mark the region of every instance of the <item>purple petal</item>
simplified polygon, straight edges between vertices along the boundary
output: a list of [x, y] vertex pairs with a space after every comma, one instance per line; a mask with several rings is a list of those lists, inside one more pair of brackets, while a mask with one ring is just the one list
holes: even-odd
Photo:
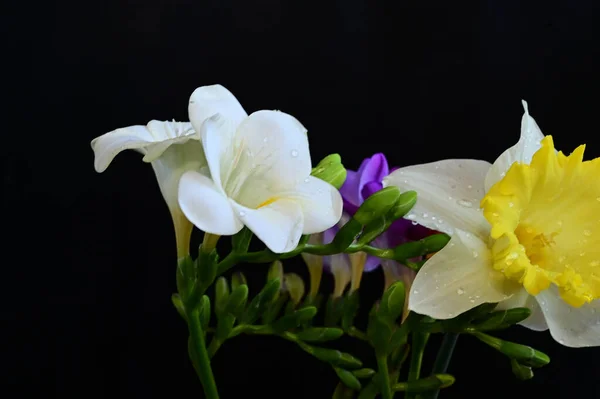
[[347, 176], [345, 181], [339, 191], [343, 198], [344, 202], [355, 207], [359, 206], [361, 202], [359, 195], [360, 175], [359, 173], [351, 170], [347, 170]]
[[382, 189], [383, 187], [382, 183], [380, 182], [373, 181], [365, 184], [361, 191], [361, 196], [365, 199], [369, 197], [374, 193]]
[[[377, 182], [381, 183], [384, 177], [389, 174], [389, 169], [387, 161], [384, 155], [380, 153], [374, 155], [366, 162], [363, 161], [363, 164], [359, 170], [360, 179], [359, 184], [359, 190], [362, 191], [362, 189], [367, 183], [372, 182]], [[361, 203], [365, 200], [361, 193], [360, 197]]]
[[364, 268], [364, 272], [370, 272], [376, 269], [381, 263], [381, 259], [375, 256], [368, 255], [366, 260]]

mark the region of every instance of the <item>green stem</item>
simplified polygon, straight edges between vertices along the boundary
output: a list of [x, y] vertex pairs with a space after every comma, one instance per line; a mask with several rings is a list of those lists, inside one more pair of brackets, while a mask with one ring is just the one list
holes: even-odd
[[194, 309], [190, 311], [186, 310], [187, 317], [191, 342], [190, 348], [193, 355], [191, 360], [195, 364], [195, 368], [203, 388], [205, 394], [208, 399], [218, 399], [219, 396], [211, 367], [208, 353], [205, 344], [204, 336], [199, 318], [199, 309]]
[[[428, 333], [414, 332], [412, 337], [411, 354], [410, 366], [407, 381], [410, 382], [418, 380], [420, 378], [421, 368], [424, 351], [429, 335]], [[406, 399], [414, 399], [415, 395], [410, 393], [406, 395]]]
[[[445, 374], [446, 372], [456, 344], [459, 334], [457, 333], [445, 333], [443, 340], [435, 360], [432, 372], [432, 374]], [[422, 395], [424, 399], [437, 399], [439, 394], [439, 390], [435, 390], [427, 394]]]
[[363, 332], [356, 328], [356, 327], [353, 326], [348, 329], [347, 334], [352, 337], [355, 338], [368, 342], [369, 340], [367, 334]]
[[387, 360], [387, 356], [383, 355], [377, 355], [378, 373], [380, 381], [381, 387], [381, 392], [383, 399], [392, 399], [393, 395], [390, 380], [388, 367]]

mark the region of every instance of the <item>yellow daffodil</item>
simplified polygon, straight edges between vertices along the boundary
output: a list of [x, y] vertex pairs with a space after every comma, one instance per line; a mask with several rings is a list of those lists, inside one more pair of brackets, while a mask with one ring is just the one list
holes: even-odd
[[583, 162], [584, 146], [580, 146], [568, 156], [555, 150], [552, 137], [543, 135], [523, 102], [525, 110], [521, 127], [521, 138], [517, 144], [503, 153], [492, 165], [484, 161], [461, 159], [452, 159], [398, 169], [385, 179], [384, 184], [417, 191], [419, 198], [413, 210], [407, 217], [425, 226], [451, 235], [451, 240], [443, 249], [430, 258], [418, 273], [411, 290], [409, 304], [410, 310], [439, 319], [448, 319], [483, 303], [499, 302], [498, 308], [529, 307], [533, 314], [521, 324], [534, 330], [549, 330], [559, 343], [572, 347], [600, 346], [600, 158]]

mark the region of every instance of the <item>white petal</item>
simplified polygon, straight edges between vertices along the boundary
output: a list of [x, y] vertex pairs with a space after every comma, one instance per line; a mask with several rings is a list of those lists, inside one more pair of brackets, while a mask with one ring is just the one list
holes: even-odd
[[485, 243], [475, 236], [457, 229], [450, 242], [430, 259], [425, 264], [417, 274], [413, 284], [409, 299], [409, 309], [417, 313], [427, 315], [439, 319], [449, 319], [483, 303], [490, 303], [502, 301], [510, 297], [517, 287], [510, 283], [498, 272], [491, 267], [491, 255]]
[[299, 204], [294, 201], [282, 199], [258, 209], [250, 209], [238, 204], [234, 204], [237, 214], [245, 225], [272, 251], [276, 253], [282, 253], [291, 251], [298, 245], [303, 229], [303, 221], [302, 210]]
[[302, 183], [298, 184], [293, 192], [275, 193], [275, 196], [279, 196], [293, 200], [299, 203], [302, 209], [304, 220], [303, 234], [311, 234], [323, 232], [338, 223], [342, 215], [343, 203], [341, 195], [337, 189], [330, 184], [322, 180], [309, 175]]
[[232, 93], [224, 87], [220, 85], [211, 85], [197, 88], [190, 97], [188, 108], [189, 118], [196, 131], [200, 131], [201, 126], [204, 121], [216, 114], [221, 114], [228, 125], [229, 130], [234, 130], [247, 116], [247, 114], [241, 105]]
[[[251, 208], [255, 208], [265, 201], [272, 199], [273, 194], [292, 190], [307, 177], [310, 175], [312, 168], [307, 136], [305, 127], [292, 116], [282, 112], [272, 111], [259, 111], [252, 114], [242, 122], [235, 134], [234, 141], [228, 145], [235, 150], [224, 155], [221, 159], [220, 168], [222, 185], [228, 196], [244, 206]], [[211, 164], [211, 174], [215, 173]]]
[[228, 198], [221, 192], [217, 189], [211, 179], [198, 172], [192, 171], [188, 171], [183, 174], [179, 182], [179, 204], [186, 217], [197, 227], [207, 233], [219, 235], [233, 235], [240, 231], [243, 227], [243, 225], [235, 213], [233, 208]]
[[596, 300], [579, 308], [572, 307], [562, 300], [559, 295], [557, 288], [553, 286], [537, 295], [537, 299], [544, 314], [553, 338], [561, 344], [570, 347], [583, 347], [600, 346], [600, 300]]
[[233, 146], [233, 139], [235, 132], [235, 128], [228, 123], [225, 117], [220, 114], [216, 114], [205, 121], [200, 127], [199, 134], [200, 134], [203, 148], [212, 179], [219, 190], [223, 191], [222, 180], [222, 166], [229, 168], [227, 164], [233, 162], [237, 149]]
[[500, 302], [496, 308], [496, 310], [505, 310], [522, 307], [530, 308], [531, 314], [528, 318], [518, 324], [535, 331], [544, 331], [548, 329], [548, 327], [543, 313], [535, 297], [530, 295], [524, 288], [521, 288], [510, 298], [504, 301]]
[[128, 127], [117, 129], [96, 138], [91, 142], [91, 146], [95, 154], [95, 160], [94, 165], [97, 172], [103, 172], [112, 161], [117, 154], [126, 149], [136, 149], [145, 154], [143, 148], [147, 145], [156, 141], [155, 137], [151, 133], [146, 126], [136, 125]]
[[524, 109], [521, 125], [521, 135], [517, 144], [507, 150], [498, 157], [490, 169], [485, 179], [485, 186], [486, 192], [498, 181], [502, 178], [514, 162], [519, 162], [529, 164], [534, 153], [541, 147], [540, 142], [544, 136], [534, 119], [529, 115], [527, 102], [522, 101]]
[[190, 122], [160, 121], [154, 120], [148, 123], [148, 128], [155, 138], [161, 138], [160, 140], [147, 146], [145, 149], [146, 153], [143, 159], [144, 162], [151, 162], [160, 157], [165, 150], [174, 144], [182, 144], [186, 142], [190, 139], [200, 140], [200, 136], [196, 134]]
[[489, 236], [489, 225], [479, 208], [479, 204], [484, 195], [484, 178], [489, 168], [490, 164], [485, 161], [462, 159], [450, 159], [436, 162], [406, 167], [396, 170], [383, 180], [383, 186], [398, 186], [402, 191], [415, 190], [418, 195], [416, 204], [407, 217], [426, 227], [449, 234], [453, 233], [454, 229], [459, 229], [477, 234], [482, 238]]

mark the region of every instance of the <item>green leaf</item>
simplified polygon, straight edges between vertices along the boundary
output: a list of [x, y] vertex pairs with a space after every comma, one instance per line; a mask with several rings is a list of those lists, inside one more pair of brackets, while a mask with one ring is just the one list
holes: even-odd
[[330, 154], [322, 160], [319, 163], [316, 167], [312, 169], [311, 175], [329, 183], [339, 190], [345, 181], [346, 179], [347, 173], [341, 162], [341, 158], [339, 154]]
[[385, 291], [382, 298], [377, 312], [378, 316], [383, 318], [390, 323], [395, 323], [403, 312], [405, 299], [405, 291], [403, 281], [396, 281]]
[[218, 316], [224, 313], [226, 304], [228, 300], [230, 294], [230, 290], [229, 285], [226, 278], [221, 276], [217, 280], [215, 286], [215, 312]]
[[363, 226], [356, 219], [352, 218], [341, 227], [330, 244], [329, 245], [336, 249], [338, 252], [342, 252], [348, 248], [351, 245], [362, 230]]
[[303, 341], [308, 342], [324, 342], [333, 340], [337, 339], [343, 335], [344, 331], [338, 328], [316, 327], [311, 327], [299, 332], [295, 334], [297, 338]]
[[483, 342], [514, 360], [518, 361], [520, 364], [536, 368], [544, 366], [550, 362], [550, 358], [545, 354], [530, 347], [506, 341], [478, 332], [473, 332], [472, 335], [473, 335]]
[[227, 313], [218, 318], [216, 331], [214, 336], [216, 340], [223, 342], [228, 338], [231, 333], [234, 324], [236, 319], [235, 316], [229, 313]]
[[298, 274], [294, 273], [285, 273], [283, 279], [284, 277], [284, 286], [287, 292], [289, 293], [290, 299], [294, 305], [298, 305], [302, 299], [304, 295], [305, 289], [305, 285], [303, 280]]
[[494, 312], [488, 315], [486, 319], [474, 326], [477, 329], [481, 331], [493, 330], [505, 328], [523, 321], [531, 315], [531, 310], [528, 308], [514, 308], [506, 310]]
[[414, 381], [398, 383], [391, 388], [395, 392], [400, 391], [418, 393], [434, 391], [451, 386], [455, 382], [455, 378], [451, 375], [447, 374], [438, 374]]
[[232, 236], [232, 248], [234, 252], [239, 253], [243, 253], [247, 252], [250, 243], [253, 236], [253, 233], [245, 226], [241, 231], [236, 234]]
[[347, 331], [353, 326], [354, 320], [359, 308], [359, 295], [358, 290], [348, 294], [342, 304], [342, 312], [341, 323], [343, 331]]
[[367, 330], [367, 334], [372, 345], [374, 347], [377, 354], [386, 354], [393, 349], [389, 346], [393, 331], [394, 326], [376, 314], [373, 314], [369, 319]]
[[247, 281], [245, 275], [241, 272], [236, 272], [232, 274], [231, 283], [231, 289], [234, 290], [239, 286], [242, 285], [247, 285]]
[[533, 378], [534, 374], [531, 368], [531, 367], [526, 366], [522, 365], [514, 359], [511, 359], [511, 366], [513, 374], [520, 380], [528, 380], [532, 378]]
[[338, 297], [330, 296], [326, 304], [325, 313], [325, 320], [324, 322], [325, 326], [332, 327], [337, 325], [342, 315], [344, 307], [345, 297]]
[[311, 306], [299, 309], [290, 314], [282, 316], [279, 320], [275, 321], [272, 326], [273, 330], [277, 333], [281, 333], [285, 331], [288, 331], [299, 326], [307, 321], [311, 319], [316, 315], [317, 311], [315, 307]]
[[211, 316], [211, 307], [210, 299], [207, 295], [203, 295], [200, 301], [199, 311], [199, 315], [200, 323], [202, 328], [205, 333], [208, 328]]
[[240, 323], [247, 324], [252, 324], [257, 320], [274, 300], [280, 289], [280, 282], [278, 278], [269, 280], [263, 288], [252, 300], [248, 306], [245, 313], [241, 317]]
[[361, 384], [356, 376], [351, 372], [347, 370], [338, 367], [334, 367], [334, 369], [339, 378], [341, 382], [349, 388], [358, 392], [361, 388]]
[[172, 302], [175, 307], [177, 311], [183, 319], [187, 321], [187, 316], [186, 316], [184, 307], [183, 303], [179, 294], [172, 294], [171, 298]]
[[248, 289], [247, 285], [240, 285], [232, 291], [228, 298], [225, 308], [225, 312], [229, 313], [237, 317], [244, 312], [245, 306], [247, 301], [248, 293]]
[[199, 251], [198, 257], [196, 260], [196, 266], [200, 293], [204, 293], [207, 288], [212, 285], [215, 279], [217, 273], [218, 257], [216, 250], [212, 250], [210, 253], [206, 253], [202, 250], [201, 245]]
[[311, 346], [306, 350], [319, 360], [327, 362], [335, 366], [346, 368], [354, 369], [362, 367], [362, 362], [358, 359], [349, 354], [338, 351], [338, 350]]
[[399, 198], [401, 193], [397, 187], [390, 186], [376, 192], [366, 199], [354, 215], [353, 218], [363, 226], [368, 225], [371, 221], [382, 218], [395, 204]]
[[269, 324], [273, 322], [277, 317], [280, 313], [282, 308], [287, 302], [289, 298], [289, 294], [286, 292], [282, 293], [278, 293], [277, 299], [270, 304], [265, 311], [262, 316], [262, 320], [264, 324]]
[[364, 379], [371, 378], [376, 374], [375, 370], [368, 368], [361, 368], [363, 369], [356, 370], [352, 372], [354, 376], [360, 379]]

